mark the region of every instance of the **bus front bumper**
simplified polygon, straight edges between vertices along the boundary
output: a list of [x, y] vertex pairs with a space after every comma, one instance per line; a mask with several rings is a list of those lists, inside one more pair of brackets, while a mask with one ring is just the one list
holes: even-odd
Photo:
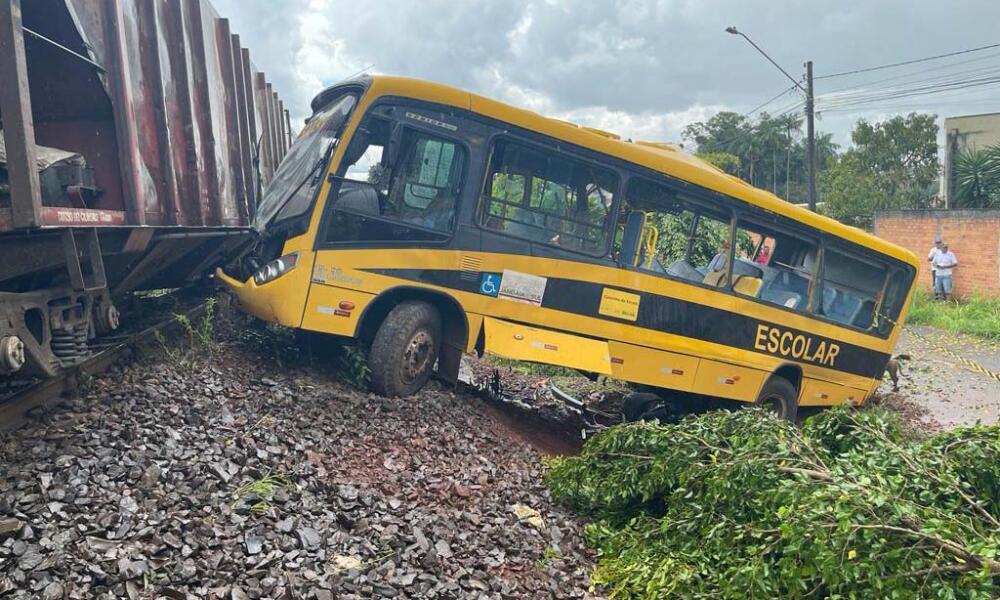
[[258, 287], [251, 276], [246, 282], [242, 282], [226, 274], [221, 268], [216, 268], [215, 275], [237, 299], [241, 309], [257, 318], [289, 327], [297, 327], [301, 324], [302, 308], [308, 284], [298, 288], [294, 272]]

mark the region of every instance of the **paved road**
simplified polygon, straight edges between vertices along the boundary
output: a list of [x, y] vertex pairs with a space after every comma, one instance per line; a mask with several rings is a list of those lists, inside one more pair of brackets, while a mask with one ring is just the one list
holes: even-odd
[[[906, 327], [897, 348], [897, 354], [908, 354], [913, 358], [903, 362], [899, 397], [920, 408], [923, 414], [916, 417], [930, 429], [946, 429], [978, 423], [993, 424], [1000, 422], [1000, 381], [987, 372], [1000, 373], [1000, 345], [977, 338], [921, 326]], [[880, 390], [885, 393], [891, 392], [891, 383], [885, 383]]]

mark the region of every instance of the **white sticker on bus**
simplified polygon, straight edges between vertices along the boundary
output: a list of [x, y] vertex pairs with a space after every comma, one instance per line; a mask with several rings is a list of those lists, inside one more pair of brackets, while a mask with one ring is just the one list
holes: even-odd
[[540, 306], [543, 300], [547, 278], [510, 270], [504, 270], [498, 294], [498, 298]]

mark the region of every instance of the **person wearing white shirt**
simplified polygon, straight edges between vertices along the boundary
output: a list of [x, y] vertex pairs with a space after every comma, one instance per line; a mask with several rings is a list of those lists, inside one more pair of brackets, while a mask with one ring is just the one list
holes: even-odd
[[928, 261], [931, 265], [932, 283], [932, 291], [936, 292], [937, 287], [936, 284], [936, 271], [934, 265], [934, 259], [940, 252], [943, 239], [940, 235], [935, 238], [934, 246], [930, 250], [928, 256]]
[[940, 297], [948, 301], [952, 294], [952, 274], [958, 263], [957, 259], [954, 253], [949, 250], [948, 244], [942, 243], [941, 248], [933, 260], [932, 265], [935, 270], [935, 297]]

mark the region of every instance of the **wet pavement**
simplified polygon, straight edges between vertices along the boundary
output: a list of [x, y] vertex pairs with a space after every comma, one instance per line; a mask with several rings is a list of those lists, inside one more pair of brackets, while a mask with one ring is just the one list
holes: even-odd
[[879, 392], [892, 404], [909, 405], [907, 417], [929, 433], [978, 423], [993, 424], [1000, 422], [1000, 381], [989, 373], [1000, 373], [1000, 345], [983, 339], [923, 326], [907, 326], [896, 349], [897, 355], [910, 355], [910, 360], [901, 360], [902, 370], [899, 392], [893, 393], [888, 377]]

